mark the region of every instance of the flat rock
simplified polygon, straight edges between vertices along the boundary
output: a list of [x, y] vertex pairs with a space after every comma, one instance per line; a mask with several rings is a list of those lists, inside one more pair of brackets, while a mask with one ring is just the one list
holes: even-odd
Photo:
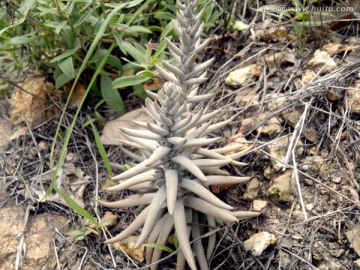
[[[54, 249], [53, 238], [55, 233], [55, 228], [59, 229], [65, 225], [68, 221], [67, 217], [47, 213], [43, 213], [33, 216], [30, 215], [28, 223], [25, 229], [25, 242], [23, 246], [22, 259], [23, 264], [21, 269], [25, 270], [42, 269], [52, 269], [56, 264], [56, 259]], [[23, 206], [6, 206], [0, 210], [0, 222], [1, 226], [0, 235], [0, 269], [14, 269], [18, 246], [19, 248], [20, 236], [24, 230], [25, 211]]]
[[117, 118], [106, 123], [103, 129], [101, 137], [101, 142], [105, 145], [120, 145], [120, 139], [126, 139], [121, 133], [119, 128], [128, 128], [138, 130], [144, 129], [133, 123], [132, 120], [144, 122], [153, 123], [153, 119], [147, 114], [143, 108], [141, 108], [129, 112], [120, 117]]
[[268, 192], [273, 199], [280, 202], [292, 202], [294, 199], [293, 193], [292, 178], [292, 172], [293, 171], [289, 170], [272, 180], [268, 189]]

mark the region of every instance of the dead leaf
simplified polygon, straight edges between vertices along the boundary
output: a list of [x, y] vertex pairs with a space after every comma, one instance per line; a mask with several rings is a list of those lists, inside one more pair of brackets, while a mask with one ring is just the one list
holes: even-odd
[[355, 45], [340, 44], [334, 43], [331, 43], [324, 45], [322, 48], [323, 51], [325, 51], [331, 55], [331, 56], [339, 54], [346, 51], [353, 51], [358, 48], [360, 47]]
[[101, 221], [107, 221], [111, 224], [109, 224], [105, 227], [109, 226], [112, 226], [116, 224], [117, 219], [117, 215], [114, 214], [114, 213], [110, 211], [106, 211], [104, 215], [101, 219]]
[[164, 82], [165, 81], [160, 78], [157, 78], [155, 77], [144, 83], [144, 89], [150, 91], [154, 91], [158, 90], [163, 86]]
[[70, 101], [70, 106], [73, 107], [79, 107], [82, 99], [85, 94], [86, 90], [83, 84], [77, 83], [72, 94]]
[[328, 72], [336, 68], [337, 64], [336, 63], [333, 59], [328, 52], [320, 50], [316, 50], [312, 59], [307, 62], [308, 67], [313, 69], [315, 72], [319, 72], [323, 74]]
[[145, 247], [143, 246], [138, 247], [140, 248], [135, 248], [135, 245], [138, 239], [138, 236], [131, 236], [122, 241], [114, 243], [114, 248], [120, 252], [124, 252], [128, 255], [139, 261], [139, 262], [143, 262], [145, 258]]
[[265, 19], [262, 23], [256, 24], [257, 27], [254, 31], [254, 35], [251, 35], [250, 38], [252, 41], [263, 40], [269, 42], [285, 42], [289, 41], [293, 39], [288, 33], [284, 27], [278, 26], [280, 25], [268, 19]]
[[346, 94], [346, 98], [344, 100], [343, 105], [345, 109], [349, 109], [352, 112], [356, 113], [360, 113], [360, 80], [356, 80], [347, 90]]
[[285, 52], [278, 52], [274, 53], [272, 52], [265, 55], [264, 54], [264, 59], [268, 64], [273, 65], [279, 65], [288, 63], [297, 64], [297, 61], [293, 53], [288, 52], [284, 51]]
[[121, 134], [119, 129], [120, 127], [124, 128], [137, 129], [144, 129], [137, 125], [132, 122], [133, 119], [137, 121], [153, 123], [153, 119], [146, 113], [144, 109], [140, 108], [127, 113], [120, 117], [106, 123], [103, 129], [101, 137], [101, 142], [105, 145], [120, 145], [119, 139], [125, 139]]
[[210, 188], [211, 192], [215, 194], [218, 194], [224, 190], [227, 190], [233, 187], [235, 185], [231, 184], [225, 184], [223, 185], [211, 185]]
[[58, 99], [59, 94], [52, 83], [46, 81], [45, 77], [29, 77], [22, 83], [18, 83], [19, 87], [15, 87], [14, 91], [9, 101], [11, 106], [10, 116], [13, 122], [16, 124], [22, 121], [28, 121], [31, 127], [35, 126], [44, 122], [56, 114], [60, 112], [60, 111], [56, 106], [52, 104], [49, 95], [54, 99]]
[[[75, 201], [82, 207], [86, 206], [85, 205], [82, 196], [86, 187], [90, 181], [90, 176], [86, 175], [81, 169], [75, 167], [74, 163], [66, 163], [60, 167], [56, 181], [56, 186], [59, 188], [67, 195]], [[30, 190], [40, 199], [44, 197], [46, 193], [48, 187], [51, 181], [52, 172], [51, 171], [35, 177], [31, 179]], [[66, 202], [62, 199], [58, 193], [52, 193], [43, 200], [50, 201], [59, 203], [63, 205], [67, 206]]]

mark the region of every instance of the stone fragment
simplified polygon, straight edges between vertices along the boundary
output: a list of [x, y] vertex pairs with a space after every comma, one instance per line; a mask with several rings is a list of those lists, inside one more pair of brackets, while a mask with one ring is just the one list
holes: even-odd
[[254, 178], [250, 180], [248, 184], [245, 192], [243, 196], [243, 198], [247, 200], [252, 201], [258, 196], [259, 188], [259, 183], [258, 179]]
[[292, 212], [292, 216], [295, 220], [300, 221], [304, 221], [305, 217], [304, 212], [300, 210], [295, 210]]
[[292, 172], [293, 171], [289, 170], [272, 180], [269, 187], [267, 191], [274, 200], [281, 202], [291, 202], [294, 200], [292, 182]]
[[265, 124], [258, 128], [258, 132], [262, 134], [270, 135], [274, 135], [278, 134], [282, 131], [282, 127], [281, 123], [279, 119], [275, 117], [273, 117], [269, 119]]
[[60, 92], [56, 92], [54, 85], [51, 83], [46, 81], [44, 77], [29, 77], [22, 83], [18, 83], [19, 87], [16, 87], [9, 101], [11, 106], [10, 117], [13, 122], [17, 124], [22, 121], [27, 121], [32, 127], [40, 124], [44, 122], [56, 114], [60, 112], [60, 111], [55, 105], [51, 103], [51, 99], [49, 99], [49, 94], [55, 100], [60, 98]]
[[[286, 156], [291, 138], [292, 134], [289, 134], [268, 144], [269, 152], [271, 158], [271, 162], [273, 167], [276, 172], [280, 171], [284, 166], [283, 162], [285, 161]], [[302, 154], [304, 150], [303, 143], [300, 141], [298, 141], [295, 153], [296, 153], [297, 156], [303, 155]]]
[[260, 66], [256, 64], [253, 64], [248, 66], [240, 68], [234, 71], [230, 72], [230, 73], [226, 79], [225, 82], [227, 84], [234, 87], [239, 87], [247, 85], [255, 81], [255, 79], [261, 76], [261, 66]]
[[331, 177], [331, 181], [336, 184], [337, 184], [341, 183], [342, 179], [341, 177]]
[[316, 143], [318, 142], [318, 132], [314, 127], [310, 126], [311, 127], [304, 127], [302, 134], [303, 134], [305, 138], [311, 142]]
[[260, 212], [267, 206], [268, 202], [263, 200], [254, 200], [253, 203], [253, 210], [257, 212]]
[[235, 98], [236, 101], [239, 105], [241, 107], [247, 108], [247, 110], [255, 111], [258, 109], [259, 105], [259, 94], [257, 94], [255, 90], [251, 90], [251, 91], [238, 92]]
[[331, 101], [337, 101], [344, 97], [343, 92], [341, 89], [337, 88], [330, 88], [327, 94], [327, 99]]
[[266, 95], [266, 106], [269, 111], [273, 111], [279, 108], [286, 102], [287, 98], [285, 95], [277, 93], [271, 93]]
[[253, 234], [249, 239], [244, 242], [244, 247], [246, 251], [250, 251], [254, 256], [260, 256], [269, 245], [273, 245], [276, 244], [276, 239], [275, 235], [269, 233], [264, 231], [265, 232], [261, 232]]
[[324, 166], [325, 162], [323, 158], [322, 157], [318, 155], [313, 155], [315, 156], [306, 156], [304, 160], [302, 162], [300, 166], [304, 171], [309, 171], [309, 170], [313, 171], [317, 171], [321, 169]]
[[303, 113], [299, 109], [295, 108], [291, 108], [284, 110], [281, 114], [282, 117], [287, 124], [294, 128], [300, 120]]
[[120, 252], [124, 252], [128, 255], [141, 262], [143, 262], [145, 258], [145, 248], [143, 245], [138, 248], [135, 248], [135, 245], [137, 241], [138, 237], [139, 236], [131, 236], [120, 242], [117, 242], [113, 244], [114, 248]]
[[104, 215], [101, 219], [101, 221], [106, 221], [110, 223], [106, 226], [112, 226], [116, 224], [117, 218], [117, 214], [116, 216], [113, 212], [109, 211], [106, 211]]

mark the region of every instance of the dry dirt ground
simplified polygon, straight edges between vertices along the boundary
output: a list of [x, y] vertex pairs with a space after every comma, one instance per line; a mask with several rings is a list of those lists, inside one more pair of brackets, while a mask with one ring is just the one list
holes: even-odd
[[[240, 149], [231, 156], [244, 163], [244, 166], [225, 168], [234, 175], [251, 176], [251, 180], [245, 185], [211, 187], [214, 193], [239, 210], [254, 209], [262, 213], [258, 218], [242, 221], [237, 225], [220, 227], [218, 244], [209, 269], [360, 269], [360, 255], [359, 194], [360, 171], [359, 158], [360, 120], [360, 42], [357, 31], [359, 26], [354, 19], [339, 25], [325, 23], [320, 27], [304, 27], [305, 35], [296, 33], [291, 22], [279, 24], [274, 17], [249, 9], [245, 15], [255, 17], [251, 30], [243, 30], [214, 36], [211, 45], [202, 57], [206, 58], [215, 57], [216, 61], [210, 72], [210, 78], [203, 92], [217, 92], [211, 106], [222, 110], [215, 122], [233, 117], [232, 124], [214, 134], [224, 139], [217, 145], [238, 144]], [[32, 122], [33, 110], [24, 123], [14, 112], [9, 120], [10, 104], [4, 99], [1, 103], [3, 139], [12, 135], [12, 140], [1, 143], [0, 214], [0, 269], [140, 269], [143, 250], [137, 250], [136, 259], [125, 253], [126, 246], [118, 247], [103, 244], [104, 234], [117, 234], [136, 216], [136, 209], [104, 209], [95, 204], [98, 198], [115, 199], [128, 193], [111, 195], [102, 191], [102, 186], [109, 183], [107, 172], [98, 152], [91, 129], [83, 125], [93, 113], [91, 101], [81, 112], [74, 130], [57, 185], [66, 193], [95, 216], [114, 222], [98, 231], [84, 222], [80, 215], [69, 209], [61, 198], [54, 192], [39, 204], [37, 200], [43, 197], [50, 182], [50, 148], [59, 119], [57, 108], [63, 108], [60, 100], [54, 108], [42, 107], [42, 121]], [[124, 159], [118, 145], [105, 148], [117, 174], [119, 165], [130, 161]], [[83, 240], [75, 241], [67, 232], [84, 228], [90, 233]], [[62, 136], [70, 125], [74, 112], [72, 108], [65, 116], [61, 129]], [[159, 269], [174, 269], [175, 257], [168, 256]], [[140, 102], [128, 99], [127, 104], [128, 112], [138, 107]], [[110, 120], [113, 114], [103, 107], [100, 112]], [[38, 92], [44, 91], [46, 82], [40, 80]], [[55, 152], [58, 158], [62, 146], [58, 142]], [[258, 235], [253, 248], [248, 239]], [[22, 100], [29, 99], [30, 95], [23, 93]], [[115, 134], [110, 132], [110, 144], [117, 144], [111, 140]], [[270, 240], [261, 238], [262, 235], [271, 235]], [[265, 249], [251, 250], [262, 245]], [[32, 91], [32, 86], [27, 85], [27, 90]], [[99, 124], [97, 128], [102, 129], [104, 124]], [[106, 124], [103, 133], [108, 133]]]

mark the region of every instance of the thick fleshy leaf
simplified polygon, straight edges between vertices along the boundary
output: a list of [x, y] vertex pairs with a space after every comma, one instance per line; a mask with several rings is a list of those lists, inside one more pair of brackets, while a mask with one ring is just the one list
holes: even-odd
[[192, 270], [196, 270], [196, 266], [193, 254], [191, 249], [187, 231], [187, 227], [185, 213], [184, 205], [182, 200], [177, 200], [173, 216], [174, 218], [174, 222], [175, 228], [181, 249], [182, 253], [183, 253], [185, 258], [189, 265]]

